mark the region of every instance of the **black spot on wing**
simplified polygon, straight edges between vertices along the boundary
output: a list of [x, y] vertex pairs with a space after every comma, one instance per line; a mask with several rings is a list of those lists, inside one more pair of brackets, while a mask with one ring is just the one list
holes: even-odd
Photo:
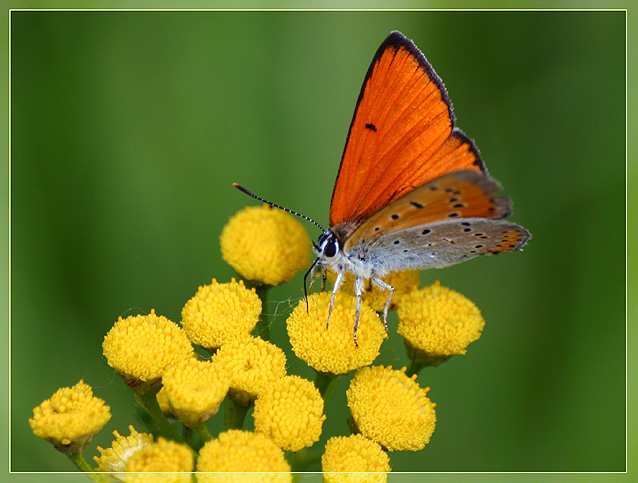
[[371, 123], [367, 123], [365, 126], [366, 128], [375, 132], [377, 131], [377, 129], [375, 125]]

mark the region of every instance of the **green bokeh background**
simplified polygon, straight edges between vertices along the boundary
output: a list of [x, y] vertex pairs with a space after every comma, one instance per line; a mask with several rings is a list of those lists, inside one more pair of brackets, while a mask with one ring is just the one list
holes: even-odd
[[[488, 321], [482, 338], [463, 356], [422, 372], [418, 380], [437, 404], [437, 430], [425, 451], [390, 453], [395, 471], [625, 471], [625, 14], [621, 12], [13, 12], [11, 26], [12, 85], [11, 232], [11, 470], [16, 471], [73, 471], [73, 466], [47, 443], [33, 436], [27, 423], [33, 408], [59, 388], [84, 380], [111, 406], [113, 418], [86, 451], [90, 459], [97, 446], [109, 447], [113, 429], [127, 435], [129, 423], [143, 430], [131, 396], [101, 355], [101, 340], [118, 317], [154, 310], [178, 322], [182, 305], [212, 277], [225, 282], [235, 274], [220, 258], [218, 237], [229, 216], [253, 201], [230, 187], [234, 180], [267, 198], [308, 215], [326, 226], [331, 191], [360, 85], [377, 46], [395, 28], [414, 40], [443, 79], [454, 103], [458, 126], [475, 140], [492, 175], [501, 182], [516, 207], [512, 219], [529, 229], [534, 237], [524, 252], [484, 258], [423, 275], [424, 285], [438, 280], [474, 300]], [[266, 310], [275, 314], [273, 339], [286, 347], [285, 316], [303, 295], [301, 276], [274, 291]], [[389, 337], [377, 362], [399, 367], [407, 361], [393, 314]], [[346, 434], [345, 381], [340, 382], [324, 435]], [[289, 353], [289, 371], [311, 377], [305, 365]], [[308, 224], [313, 239], [319, 233]]]

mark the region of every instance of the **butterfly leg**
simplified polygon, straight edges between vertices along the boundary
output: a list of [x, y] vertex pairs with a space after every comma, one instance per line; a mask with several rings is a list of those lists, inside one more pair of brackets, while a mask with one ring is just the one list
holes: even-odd
[[362, 300], [363, 286], [363, 280], [360, 276], [356, 276], [355, 281], [356, 306], [354, 328], [354, 341], [356, 346], [358, 346], [357, 339], [357, 332], [360, 315], [361, 304]]
[[384, 307], [383, 316], [383, 321], [387, 336], [389, 333], [387, 323], [387, 317], [388, 311], [390, 306], [394, 291], [394, 287], [388, 284], [381, 279], [377, 276], [373, 274], [372, 280], [380, 287], [386, 290], [390, 291], [390, 295], [389, 295]]
[[327, 268], [324, 266], [322, 266], [322, 279], [321, 292], [325, 291], [327, 282]]
[[344, 277], [344, 272], [340, 271], [337, 275], [333, 287], [333, 289], [329, 309], [328, 317], [326, 323], [326, 329], [328, 326], [329, 322], [333, 308], [334, 303], [336, 295], [339, 289]]

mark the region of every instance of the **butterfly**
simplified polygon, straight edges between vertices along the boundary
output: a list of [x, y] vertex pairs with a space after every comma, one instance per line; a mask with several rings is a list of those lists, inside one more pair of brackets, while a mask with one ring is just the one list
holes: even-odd
[[511, 202], [508, 197], [495, 194], [502, 186], [490, 176], [474, 142], [456, 127], [451, 103], [442, 81], [414, 43], [398, 31], [394, 31], [380, 45], [366, 74], [354, 112], [331, 200], [329, 217], [330, 227], [326, 230], [313, 220], [262, 199], [236, 184], [237, 188], [260, 200], [309, 220], [323, 231], [314, 247], [317, 257], [309, 270], [312, 285], [316, 266], [328, 268], [336, 274], [333, 285], [328, 320], [337, 294], [346, 274], [354, 274], [356, 302], [354, 329], [355, 344], [362, 297], [367, 279], [389, 293], [383, 312], [386, 331], [388, 310], [395, 289], [382, 278], [391, 272], [444, 267], [486, 254], [520, 250], [532, 236], [524, 227], [502, 220], [511, 213]]

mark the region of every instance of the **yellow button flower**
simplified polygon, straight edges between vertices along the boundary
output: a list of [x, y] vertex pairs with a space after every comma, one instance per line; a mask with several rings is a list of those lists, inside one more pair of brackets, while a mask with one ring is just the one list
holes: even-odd
[[[197, 483], [262, 483], [288, 483], [292, 482], [291, 468], [285, 458], [282, 450], [263, 434], [237, 430], [230, 430], [220, 434], [218, 438], [207, 442], [200, 451], [197, 466]], [[262, 473], [240, 473], [242, 472], [264, 472]]]
[[223, 345], [212, 358], [213, 364], [223, 368], [230, 376], [230, 395], [239, 405], [248, 406], [272, 383], [286, 375], [286, 357], [284, 352], [277, 346], [258, 337], [247, 336], [242, 339], [235, 340]]
[[205, 361], [190, 359], [170, 367], [164, 374], [162, 378], [162, 385], [165, 390], [171, 411], [186, 427], [196, 427], [202, 425], [217, 413], [229, 389], [230, 379], [229, 375], [221, 366]]
[[187, 446], [159, 437], [157, 442], [149, 444], [131, 456], [126, 467], [126, 472], [137, 472], [126, 474], [126, 483], [191, 483], [191, 473], [194, 468], [194, 458], [193, 453]]
[[214, 278], [211, 285], [200, 286], [196, 295], [189, 300], [182, 310], [182, 324], [189, 339], [195, 344], [208, 349], [216, 349], [228, 341], [248, 335], [257, 323], [262, 307], [261, 301], [256, 293], [255, 289], [247, 289], [242, 281], [237, 282], [233, 277], [230, 283], [218, 283]]
[[295, 452], [310, 446], [319, 440], [322, 430], [322, 425], [325, 418], [323, 411], [324, 400], [313, 383], [298, 376], [290, 375], [278, 380], [267, 388], [256, 400], [253, 414], [255, 427], [255, 431], [266, 434], [282, 449]]
[[363, 435], [377, 442], [390, 451], [399, 450], [417, 451], [425, 447], [434, 431], [436, 419], [435, 406], [426, 396], [429, 388], [422, 389], [415, 381], [416, 375], [410, 378], [405, 375], [405, 368], [399, 371], [394, 370], [390, 367], [377, 366], [358, 369], [347, 391], [347, 402], [356, 425]]
[[479, 310], [474, 303], [462, 295], [446, 287], [442, 287], [438, 281], [431, 286], [412, 293], [404, 298], [403, 302], [398, 310], [399, 322], [398, 333], [405, 338], [409, 348], [413, 349], [410, 355], [425, 364], [436, 365], [457, 354], [465, 354], [468, 345], [479, 338], [485, 322]]
[[290, 280], [300, 271], [309, 265], [311, 242], [305, 229], [299, 222], [286, 212], [265, 205], [261, 207], [247, 207], [233, 216], [223, 230], [220, 239], [222, 258], [244, 278], [274, 286]]
[[149, 315], [130, 316], [125, 319], [120, 317], [105, 337], [103, 343], [103, 352], [109, 365], [116, 370], [132, 385], [139, 381], [150, 383], [159, 379], [170, 365], [184, 360], [193, 357], [194, 350], [183, 330], [176, 324], [165, 317], [156, 315], [153, 309]]
[[341, 436], [330, 438], [326, 445], [322, 460], [323, 482], [328, 483], [385, 483], [387, 479], [387, 472], [391, 471], [388, 455], [379, 444], [358, 433], [347, 437]]
[[321, 292], [308, 296], [308, 310], [305, 300], [301, 300], [287, 320], [287, 330], [293, 350], [298, 357], [316, 370], [324, 373], [345, 374], [352, 370], [372, 363], [378, 355], [381, 344], [387, 336], [383, 324], [376, 313], [366, 304], [362, 304], [357, 332], [357, 346], [353, 340], [356, 301], [355, 297], [341, 292], [337, 294], [328, 327], [327, 324], [331, 293]]
[[98, 446], [97, 448], [100, 453], [100, 457], [95, 456], [94, 459], [98, 465], [95, 471], [106, 472], [111, 476], [122, 481], [126, 480], [125, 475], [121, 474], [125, 470], [131, 456], [140, 450], [153, 442], [153, 435], [146, 433], [138, 433], [131, 424], [129, 427], [130, 433], [129, 437], [123, 437], [116, 431], [112, 432], [116, 438], [112, 443], [110, 448], [104, 449]]
[[156, 398], [161, 411], [168, 417], [173, 417], [175, 416], [171, 413], [171, 409], [168, 401], [168, 397], [166, 391], [163, 386], [156, 394]]
[[70, 388], [66, 387], [58, 390], [47, 400], [33, 410], [33, 418], [29, 418], [29, 423], [35, 435], [52, 443], [55, 448], [67, 455], [78, 454], [104, 426], [111, 418], [110, 409], [103, 400], [93, 396], [92, 388], [82, 381]]
[[[398, 307], [403, 297], [417, 290], [420, 284], [420, 270], [411, 270], [404, 271], [392, 272], [387, 275], [382, 277], [383, 281], [395, 288], [389, 309], [394, 309]], [[368, 279], [364, 281], [365, 291], [362, 298], [377, 312], [382, 312], [389, 296], [390, 292], [378, 286]], [[344, 280], [339, 290], [354, 296], [355, 294], [354, 286], [355, 276], [350, 273], [346, 273]], [[333, 284], [337, 274], [328, 269], [327, 275], [330, 282]]]

